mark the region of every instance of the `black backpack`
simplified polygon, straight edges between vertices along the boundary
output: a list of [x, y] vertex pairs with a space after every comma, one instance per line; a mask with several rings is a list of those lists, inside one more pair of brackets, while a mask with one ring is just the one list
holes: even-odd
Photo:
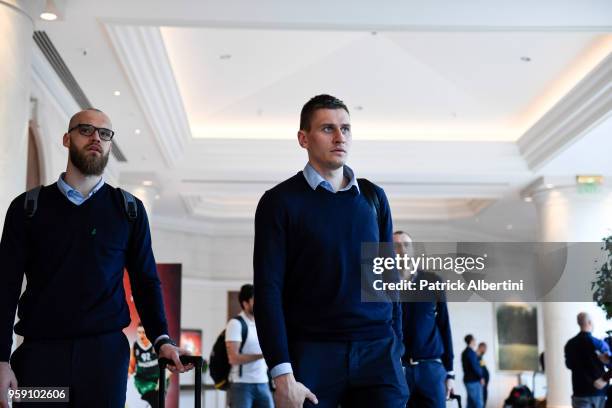
[[[211, 378], [213, 379], [215, 388], [219, 390], [226, 390], [230, 387], [229, 377], [231, 366], [229, 363], [225, 341], [225, 330], [223, 330], [217, 338], [212, 349], [209, 360], [209, 370]], [[233, 318], [240, 322], [242, 331], [241, 335], [242, 339], [239, 350], [241, 354], [248, 334], [248, 328], [245, 320], [240, 315]], [[242, 376], [242, 364], [239, 367], [239, 375]]]
[[[43, 186], [38, 186], [26, 192], [24, 203], [24, 210], [27, 218], [32, 218], [36, 212], [38, 204], [38, 196]], [[130, 222], [136, 220], [137, 216], [137, 206], [135, 197], [127, 191], [117, 187], [116, 190], [121, 193], [123, 200], [124, 208]]]
[[373, 209], [376, 215], [379, 228], [380, 229], [382, 222], [382, 218], [380, 212], [380, 201], [378, 196], [375, 190], [374, 184], [368, 180], [364, 178], [358, 178], [357, 180], [362, 193], [370, 205]]
[[535, 408], [535, 399], [531, 391], [527, 386], [523, 385], [519, 385], [514, 387], [510, 393], [509, 397], [504, 401], [504, 407], [509, 408]]

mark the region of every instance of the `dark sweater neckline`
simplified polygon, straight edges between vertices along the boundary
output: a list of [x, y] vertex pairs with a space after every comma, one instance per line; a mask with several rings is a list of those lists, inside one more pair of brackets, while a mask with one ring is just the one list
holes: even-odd
[[111, 187], [106, 183], [103, 184], [98, 191], [97, 191], [90, 197], [80, 204], [76, 204], [69, 199], [55, 182], [51, 185], [49, 187], [55, 190], [55, 193], [59, 196], [58, 199], [69, 207], [75, 209], [85, 208], [90, 205], [90, 202], [96, 201], [99, 196], [106, 193], [106, 190]]

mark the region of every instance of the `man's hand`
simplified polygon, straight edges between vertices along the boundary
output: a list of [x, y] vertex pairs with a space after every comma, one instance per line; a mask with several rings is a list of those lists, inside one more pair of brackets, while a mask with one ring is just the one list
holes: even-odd
[[175, 372], [183, 373], [192, 369], [193, 369], [193, 364], [188, 364], [184, 366], [183, 365], [180, 360], [180, 355], [191, 355], [191, 353], [187, 350], [179, 348], [169, 343], [160, 346], [160, 352], [158, 357], [167, 359], [172, 361], [175, 364], [168, 364], [167, 367], [172, 373], [177, 373]]
[[318, 401], [315, 395], [306, 387], [303, 384], [296, 381], [292, 373], [288, 373], [274, 378], [276, 389], [274, 396], [275, 407], [280, 408], [302, 408], [305, 400], [308, 399], [314, 404], [318, 404]]
[[18, 385], [17, 380], [8, 362], [0, 362], [0, 408], [8, 408], [8, 392], [9, 388], [15, 390], [17, 389]]
[[448, 400], [450, 397], [451, 393], [455, 392], [454, 391], [454, 380], [451, 378], [447, 378], [445, 382], [446, 392], [446, 399]]
[[597, 354], [599, 359], [602, 363], [607, 365], [610, 364], [610, 357], [608, 354], [604, 353]]
[[485, 383], [485, 379], [483, 377], [480, 381], [481, 385], [483, 385], [484, 387]]

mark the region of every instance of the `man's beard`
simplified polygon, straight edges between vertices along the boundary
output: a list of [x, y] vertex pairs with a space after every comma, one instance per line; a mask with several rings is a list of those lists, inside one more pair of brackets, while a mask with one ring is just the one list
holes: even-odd
[[84, 148], [83, 151], [79, 151], [75, 144], [71, 142], [69, 149], [69, 156], [72, 164], [85, 176], [100, 176], [103, 172], [108, 162], [109, 158], [110, 150], [107, 154], [99, 156], [93, 155], [88, 155], [86, 151], [87, 147]]

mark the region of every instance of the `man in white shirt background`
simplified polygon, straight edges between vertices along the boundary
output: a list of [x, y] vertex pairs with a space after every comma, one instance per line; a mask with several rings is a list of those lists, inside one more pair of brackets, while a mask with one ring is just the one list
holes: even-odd
[[[239, 300], [242, 310], [238, 316], [230, 320], [226, 327], [225, 337], [228, 357], [231, 368], [229, 379], [231, 384], [229, 392], [231, 408], [270, 408], [274, 407], [272, 395], [270, 390], [266, 364], [263, 357], [258, 338], [253, 311], [254, 303], [254, 296], [253, 285], [247, 284], [242, 286], [239, 295]], [[246, 335], [243, 343], [243, 332], [246, 328]]]

